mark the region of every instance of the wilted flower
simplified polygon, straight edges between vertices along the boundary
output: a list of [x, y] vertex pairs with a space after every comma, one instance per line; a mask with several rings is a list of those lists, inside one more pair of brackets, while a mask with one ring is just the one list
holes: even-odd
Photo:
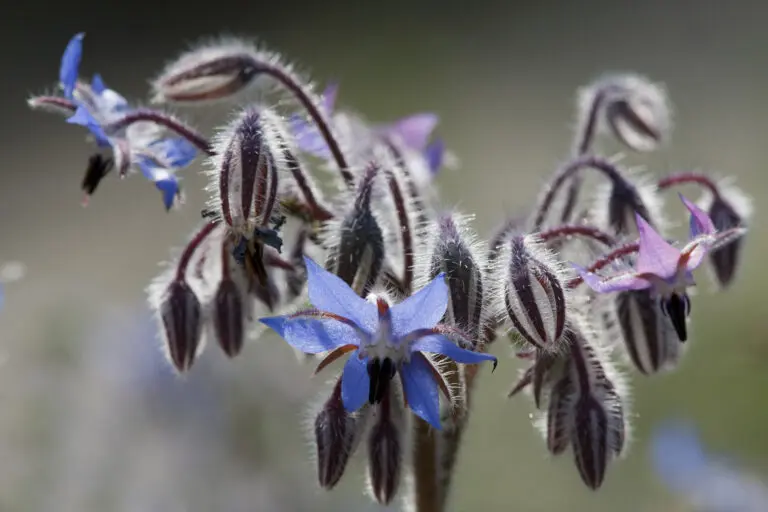
[[445, 336], [457, 334], [455, 330], [443, 330], [438, 324], [445, 313], [448, 303], [448, 290], [442, 275], [417, 293], [391, 308], [383, 297], [373, 296], [368, 300], [361, 298], [343, 281], [307, 258], [309, 301], [316, 309], [285, 316], [260, 319], [295, 348], [309, 354], [331, 351], [320, 363], [318, 370], [347, 353], [351, 352], [342, 376], [342, 400], [348, 412], [356, 411], [366, 403], [375, 404], [381, 402], [392, 378], [399, 373], [409, 408], [436, 429], [440, 429], [439, 402], [439, 388], [444, 387], [443, 378], [424, 353], [440, 354], [457, 362], [471, 364], [497, 360], [494, 356], [461, 349]]

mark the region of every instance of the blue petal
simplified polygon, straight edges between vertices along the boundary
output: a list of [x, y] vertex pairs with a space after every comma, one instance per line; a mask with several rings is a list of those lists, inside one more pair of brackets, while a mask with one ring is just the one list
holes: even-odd
[[169, 177], [169, 178], [158, 180], [155, 183], [156, 188], [161, 192], [164, 206], [166, 210], [170, 210], [172, 207], [176, 198], [179, 194], [179, 187], [178, 180], [174, 177]]
[[367, 370], [367, 360], [359, 358], [359, 351], [356, 350], [351, 354], [344, 367], [342, 375], [342, 401], [347, 412], [354, 412], [361, 408], [368, 401], [369, 393], [370, 379]]
[[183, 168], [192, 162], [197, 155], [197, 149], [187, 140], [183, 138], [169, 138], [156, 141], [151, 144], [152, 149], [162, 152], [164, 159], [171, 168]]
[[298, 115], [294, 115], [289, 119], [290, 130], [293, 135], [297, 145], [301, 151], [321, 159], [330, 159], [332, 155], [325, 141], [320, 133], [314, 125]]
[[353, 321], [360, 327], [371, 333], [375, 332], [378, 324], [378, 314], [376, 306], [359, 296], [340, 278], [324, 269], [310, 258], [305, 257], [308, 283], [308, 292], [310, 303], [317, 309], [341, 316]]
[[69, 99], [72, 98], [79, 71], [82, 54], [84, 33], [79, 33], [72, 37], [66, 47], [61, 59], [59, 75], [59, 81], [65, 97]]
[[86, 127], [96, 139], [97, 144], [101, 147], [112, 147], [106, 134], [103, 130], [101, 126], [86, 107], [79, 104], [74, 114], [66, 120], [67, 123], [80, 125]]
[[107, 89], [100, 74], [94, 74], [91, 83], [91, 88], [95, 94], [100, 95]]
[[284, 316], [261, 318], [259, 321], [273, 330], [293, 347], [305, 353], [314, 354], [332, 350], [344, 345], [354, 344], [359, 346], [359, 338], [356, 332], [350, 327], [337, 321], [300, 318], [292, 318]]
[[443, 139], [437, 139], [424, 150], [424, 157], [426, 160], [430, 171], [433, 175], [437, 174], [443, 163], [445, 151], [445, 145]]
[[431, 425], [434, 429], [441, 430], [439, 408], [439, 390], [431, 367], [423, 355], [415, 354], [409, 363], [403, 363], [400, 370], [407, 402], [412, 411]]
[[393, 333], [395, 337], [402, 337], [415, 330], [425, 328], [432, 328], [441, 321], [446, 311], [449, 300], [449, 290], [445, 280], [445, 276], [442, 272], [429, 284], [410, 297], [392, 307]]
[[495, 369], [497, 362], [497, 358], [489, 354], [475, 352], [461, 348], [442, 335], [432, 335], [420, 339], [413, 343], [410, 348], [410, 352], [424, 352], [443, 355], [459, 363], [470, 364], [475, 364], [487, 361], [492, 361]]

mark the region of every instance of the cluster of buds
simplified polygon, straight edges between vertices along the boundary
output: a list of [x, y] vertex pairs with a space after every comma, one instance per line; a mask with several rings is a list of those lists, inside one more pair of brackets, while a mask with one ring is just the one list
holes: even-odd
[[[198, 153], [206, 154], [210, 197], [202, 222], [167, 269], [150, 287], [150, 301], [158, 315], [170, 362], [180, 372], [189, 371], [209, 337], [231, 358], [247, 350], [246, 341], [271, 328], [308, 359], [319, 358], [318, 371], [347, 356], [344, 368], [312, 422], [320, 486], [334, 488], [361, 441], [366, 440], [371, 495], [383, 504], [397, 497], [404, 476], [411, 474], [415, 489], [406, 497], [419, 510], [444, 510], [480, 363], [496, 359], [486, 353], [501, 333], [507, 333], [528, 366], [510, 396], [530, 387], [549, 451], [557, 456], [570, 448], [584, 484], [595, 490], [603, 483], [609, 462], [624, 452], [628, 433], [626, 390], [617, 367], [626, 360], [645, 376], [676, 367], [689, 336], [691, 272], [708, 257], [719, 285], [728, 286], [735, 277], [750, 208], [736, 187], [693, 172], [679, 172], [659, 179], [631, 172], [594, 151], [601, 132], [610, 134], [632, 151], [653, 151], [669, 138], [671, 110], [664, 89], [640, 76], [608, 76], [580, 92], [580, 113], [572, 156], [549, 180], [528, 219], [507, 220], [486, 244], [471, 231], [469, 216], [440, 208], [433, 179], [448, 159], [444, 143], [432, 137], [438, 120], [434, 114], [418, 113], [392, 123], [372, 124], [356, 113], [336, 107], [336, 84], [319, 93], [276, 54], [233, 40], [192, 49], [170, 64], [152, 84], [155, 102], [200, 107], [269, 87], [283, 96], [277, 107], [252, 101], [212, 140], [161, 109], [130, 109], [98, 80], [86, 87], [77, 78], [83, 35], [77, 35], [66, 49], [59, 77], [63, 95], [32, 97], [29, 105], [65, 111], [113, 150], [113, 156], [92, 156], [83, 185], [90, 194], [113, 166], [152, 157], [164, 174], [149, 174], [165, 195], [178, 192], [176, 173]], [[707, 192], [698, 205], [681, 198], [690, 215], [690, 241], [679, 248], [661, 234], [668, 225], [661, 209], [664, 191], [679, 185], [700, 185]], [[579, 198], [584, 170], [596, 171], [605, 182], [590, 199]]]

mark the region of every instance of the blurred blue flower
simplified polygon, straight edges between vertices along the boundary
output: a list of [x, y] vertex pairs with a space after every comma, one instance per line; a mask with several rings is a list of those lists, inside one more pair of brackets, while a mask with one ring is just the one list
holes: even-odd
[[84, 33], [78, 33], [70, 40], [61, 59], [60, 72], [60, 85], [66, 98], [72, 100], [76, 109], [66, 122], [86, 127], [95, 140], [98, 147], [110, 149], [114, 155], [115, 165], [122, 176], [127, 174], [132, 167], [137, 167], [146, 178], [155, 184], [162, 194], [164, 206], [169, 210], [180, 193], [177, 176], [173, 172], [190, 164], [198, 154], [196, 148], [185, 139], [165, 136], [164, 129], [152, 123], [145, 122], [135, 123], [124, 129], [117, 122], [132, 110], [125, 98], [105, 85], [100, 75], [95, 74], [89, 84], [78, 81], [80, 64], [82, 55]]
[[671, 422], [658, 427], [653, 436], [651, 447], [651, 456], [656, 473], [670, 490], [681, 495], [699, 512], [765, 512], [768, 508], [768, 487], [756, 479], [744, 472], [732, 467], [724, 461], [707, 453], [701, 443], [695, 428], [685, 422]]
[[342, 400], [348, 412], [355, 412], [367, 402], [376, 403], [381, 400], [390, 379], [399, 371], [406, 400], [413, 412], [436, 428], [440, 429], [438, 370], [423, 353], [440, 354], [460, 363], [471, 364], [497, 360], [494, 356], [462, 349], [447, 338], [437, 326], [445, 314], [449, 299], [449, 291], [442, 274], [417, 293], [392, 307], [382, 298], [376, 296], [375, 301], [361, 298], [340, 278], [324, 269], [309, 258], [305, 258], [307, 273], [309, 300], [316, 309], [285, 316], [264, 318], [260, 321], [274, 330], [296, 349], [309, 354], [331, 351], [319, 365], [320, 369], [348, 352], [352, 352], [344, 367], [342, 378]]

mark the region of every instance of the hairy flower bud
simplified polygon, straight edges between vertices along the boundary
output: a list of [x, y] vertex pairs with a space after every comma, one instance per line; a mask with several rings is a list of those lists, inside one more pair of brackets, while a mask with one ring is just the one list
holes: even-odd
[[242, 267], [237, 264], [232, 255], [231, 243], [222, 243], [221, 278], [213, 298], [212, 311], [213, 326], [216, 339], [225, 354], [230, 357], [234, 357], [239, 354], [242, 348], [245, 336], [245, 329], [249, 314], [249, 303], [247, 295], [247, 278]]
[[[742, 191], [733, 186], [721, 183], [718, 195], [713, 195], [702, 202], [702, 209], [707, 212], [717, 230], [723, 232], [736, 227], [745, 227], [751, 214], [751, 201]], [[743, 237], [736, 237], [733, 241], [709, 251], [709, 257], [717, 280], [723, 288], [731, 284], [736, 274], [740, 258], [741, 249], [743, 244]]]
[[627, 353], [635, 367], [642, 373], [648, 375], [674, 367], [680, 358], [682, 347], [668, 317], [662, 313], [657, 300], [652, 295], [650, 290], [622, 291], [614, 297], [620, 337], [624, 343]]
[[161, 303], [159, 312], [165, 334], [169, 356], [173, 364], [179, 372], [189, 370], [194, 362], [202, 334], [202, 309], [199, 299], [187, 283], [183, 280], [173, 280], [168, 287]]
[[338, 482], [343, 475], [347, 463], [358, 443], [364, 430], [369, 414], [369, 408], [365, 407], [356, 413], [348, 413], [344, 407], [341, 396], [341, 378], [339, 378], [330, 396], [316, 417], [314, 424], [314, 435], [317, 452], [318, 476], [320, 486], [326, 489], [332, 489]]
[[278, 162], [275, 151], [279, 149], [279, 118], [266, 109], [249, 108], [230, 124], [228, 128], [219, 134], [216, 146], [216, 155], [211, 158], [211, 169], [209, 173], [212, 179], [210, 188], [214, 193], [211, 203], [212, 208], [235, 233], [248, 238], [252, 236], [254, 229], [269, 226], [277, 204], [278, 178]]
[[664, 227], [664, 218], [662, 212], [661, 204], [655, 184], [645, 175], [633, 173], [614, 167], [612, 172], [607, 173], [610, 178], [608, 182], [598, 188], [590, 215], [596, 224], [612, 234], [618, 236], [637, 236], [636, 213], [659, 230]]
[[[652, 151], [667, 139], [671, 128], [671, 109], [665, 89], [659, 84], [654, 83], [644, 77], [629, 74], [608, 76], [600, 79], [580, 92], [581, 128], [585, 133], [596, 129], [609, 129], [618, 140], [634, 151]], [[592, 138], [591, 133], [580, 138]]]
[[391, 389], [386, 393], [378, 408], [376, 421], [372, 427], [368, 439], [368, 459], [369, 481], [374, 498], [381, 504], [389, 504], [396, 495], [399, 485], [401, 476], [403, 443], [401, 431], [402, 425], [402, 411], [396, 410], [400, 401], [395, 398]]
[[225, 99], [242, 91], [253, 84], [258, 74], [257, 63], [261, 61], [268, 62], [275, 60], [275, 56], [261, 52], [243, 42], [232, 40], [218, 44], [204, 45], [187, 52], [171, 63], [166, 68], [152, 83], [155, 102], [203, 102]]
[[497, 276], [497, 290], [498, 302], [506, 305], [506, 313], [513, 326], [526, 341], [539, 348], [553, 349], [562, 336], [565, 328], [567, 295], [564, 285], [565, 279], [562, 267], [534, 236], [513, 236], [505, 247], [501, 275]]
[[437, 221], [433, 231], [434, 240], [429, 263], [429, 280], [435, 279], [440, 273], [445, 273], [445, 279], [450, 291], [450, 300], [444, 321], [460, 328], [469, 335], [475, 345], [482, 333], [482, 324], [486, 298], [484, 283], [484, 262], [480, 260], [473, 246], [474, 241], [463, 228], [462, 220], [451, 214], [443, 214]]
[[549, 404], [547, 414], [546, 435], [547, 449], [554, 455], [558, 455], [564, 452], [572, 441], [570, 435], [574, 422], [574, 403], [577, 397], [571, 375], [567, 373], [553, 386], [549, 395]]
[[376, 178], [379, 172], [377, 167], [372, 166], [367, 169], [360, 183], [351, 207], [338, 224], [331, 224], [328, 228], [329, 241], [332, 248], [328, 260], [328, 268], [342, 279], [360, 295], [365, 297], [376, 282], [382, 269], [385, 254], [383, 233], [378, 221], [371, 209], [371, 199], [374, 192]]

